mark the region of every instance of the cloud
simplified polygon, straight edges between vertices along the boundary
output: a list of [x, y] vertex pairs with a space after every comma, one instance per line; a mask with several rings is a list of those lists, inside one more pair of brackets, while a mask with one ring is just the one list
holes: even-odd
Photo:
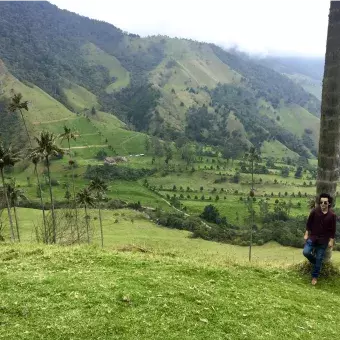
[[323, 56], [325, 52], [328, 20], [329, 1], [321, 0], [279, 0], [211, 0], [207, 1], [181, 0], [164, 1], [144, 0], [104, 1], [75, 0], [71, 1], [61, 0], [50, 1], [62, 8], [93, 18], [108, 22], [126, 31], [144, 36], [161, 34], [173, 37], [191, 38], [196, 40], [216, 43], [223, 46], [237, 45], [242, 50], [255, 53], [297, 54]]

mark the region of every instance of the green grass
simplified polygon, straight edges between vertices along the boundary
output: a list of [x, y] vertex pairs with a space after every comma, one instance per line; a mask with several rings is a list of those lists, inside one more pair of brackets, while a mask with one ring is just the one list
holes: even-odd
[[[340, 321], [340, 294], [338, 278], [320, 279], [316, 287], [310, 286], [309, 277], [290, 270], [288, 265], [302, 261], [301, 250], [278, 246], [273, 243], [253, 248], [253, 265], [247, 264], [247, 248], [188, 238], [189, 232], [161, 228], [152, 224], [141, 214], [125, 210], [104, 212], [105, 251], [93, 246], [60, 247], [29, 244], [15, 245], [2, 245], [0, 249], [1, 319], [0, 337], [6, 339], [206, 339], [303, 339], [321, 339], [326, 334], [336, 336], [336, 326]], [[38, 211], [20, 210], [21, 221], [37, 218]], [[96, 229], [94, 244], [99, 242], [98, 221], [94, 221]], [[313, 309], [305, 300], [312, 296], [316, 302]], [[333, 256], [335, 265], [339, 265], [339, 253], [335, 252]], [[29, 235], [30, 226], [24, 225], [24, 234]], [[114, 217], [119, 223], [111, 223]]]
[[72, 106], [75, 111], [80, 112], [84, 110], [85, 109], [90, 109], [91, 111], [92, 107], [99, 108], [99, 104], [95, 95], [90, 92], [84, 88], [76, 84], [72, 83], [70, 83], [69, 87], [64, 89], [64, 92], [70, 105]]
[[93, 44], [92, 43], [88, 43], [83, 46], [83, 55], [85, 60], [91, 65], [100, 65], [105, 67], [108, 69], [110, 77], [114, 77], [117, 78], [115, 82], [111, 83], [106, 90], [109, 94], [124, 87], [128, 86], [130, 81], [130, 77], [129, 73], [120, 63], [117, 58], [113, 56], [108, 54]]
[[297, 159], [299, 156], [298, 154], [294, 152], [289, 149], [284, 145], [278, 141], [276, 140], [274, 141], [264, 141], [264, 142], [261, 148], [261, 153], [262, 157], [273, 157], [277, 159], [281, 159], [284, 157], [289, 157], [293, 159]]
[[289, 106], [279, 108], [278, 113], [280, 117], [280, 123], [289, 131], [299, 136], [302, 136], [304, 129], [308, 128], [312, 130], [316, 142], [318, 141], [320, 120], [316, 117], [303, 108], [297, 105], [293, 105]]
[[64, 106], [39, 88], [35, 86], [30, 87], [25, 85], [9, 74], [7, 74], [2, 78], [4, 94], [3, 95], [7, 97], [11, 97], [11, 90], [13, 89], [18, 93], [22, 93], [24, 100], [29, 100], [29, 112], [24, 111], [23, 114], [27, 122], [30, 133], [36, 134], [40, 129], [40, 123], [47, 121], [62, 121], [66, 122], [75, 118], [75, 114], [71, 112]]
[[301, 74], [284, 74], [288, 77], [303, 87], [306, 91], [310, 93], [320, 100], [321, 100], [322, 86], [322, 82]]

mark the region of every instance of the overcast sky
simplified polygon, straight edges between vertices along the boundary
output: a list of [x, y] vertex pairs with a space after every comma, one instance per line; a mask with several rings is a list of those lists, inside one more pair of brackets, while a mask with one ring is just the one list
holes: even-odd
[[237, 45], [241, 49], [248, 52], [263, 53], [273, 53], [297, 55], [324, 56], [325, 52], [329, 9], [330, 1], [326, 0], [188, 0], [173, 0], [169, 1], [155, 0], [54, 0], [50, 1], [61, 8], [83, 15], [108, 22], [123, 30], [143, 36], [160, 34], [164, 35], [191, 38], [196, 40], [215, 43], [226, 46]]

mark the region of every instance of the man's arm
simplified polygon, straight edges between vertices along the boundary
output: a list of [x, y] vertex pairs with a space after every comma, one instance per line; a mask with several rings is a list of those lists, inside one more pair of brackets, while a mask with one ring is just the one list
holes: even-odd
[[333, 215], [331, 229], [329, 242], [328, 245], [331, 249], [334, 245], [334, 242], [336, 230], [336, 216], [334, 213]]
[[304, 239], [305, 241], [307, 240], [312, 229], [312, 225], [314, 217], [315, 210], [313, 209], [310, 214], [307, 221], [306, 226], [306, 230], [304, 235]]

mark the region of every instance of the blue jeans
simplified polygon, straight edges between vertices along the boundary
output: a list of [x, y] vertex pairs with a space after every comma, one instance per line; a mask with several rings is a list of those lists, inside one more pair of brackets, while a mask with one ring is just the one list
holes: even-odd
[[305, 244], [303, 251], [303, 255], [314, 265], [312, 272], [312, 278], [318, 278], [321, 268], [323, 259], [328, 245], [326, 244], [313, 244], [312, 240], [308, 239]]

